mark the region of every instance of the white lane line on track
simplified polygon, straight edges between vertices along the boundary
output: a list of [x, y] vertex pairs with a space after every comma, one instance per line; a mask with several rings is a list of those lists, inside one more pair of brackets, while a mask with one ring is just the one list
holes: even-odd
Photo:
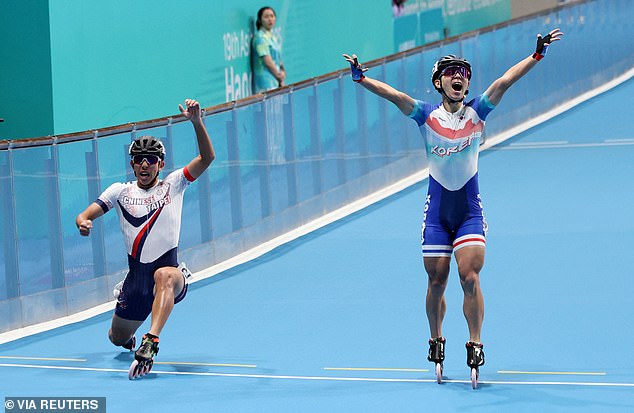
[[604, 372], [577, 372], [555, 371], [524, 371], [502, 370], [498, 370], [498, 374], [508, 374], [539, 375], [575, 375], [598, 376], [604, 376], [608, 374]]
[[403, 368], [386, 368], [364, 367], [324, 367], [323, 370], [334, 371], [379, 371], [402, 372], [428, 372], [431, 370], [427, 369]]
[[509, 146], [530, 146], [551, 145], [564, 145], [569, 144], [569, 141], [561, 140], [563, 141], [551, 141], [523, 142], [518, 142], [510, 143]]
[[195, 366], [199, 366], [222, 367], [229, 367], [250, 368], [257, 368], [257, 365], [245, 364], [218, 363], [213, 363], [191, 362], [178, 362], [166, 361], [160, 362], [156, 361], [158, 362], [154, 362], [154, 365], [172, 365]]
[[21, 360], [47, 361], [58, 361], [81, 362], [86, 362], [87, 360], [88, 359], [65, 358], [42, 357], [35, 357], [15, 356], [0, 356], [0, 359]]
[[[152, 370], [151, 374], [182, 375], [189, 376], [229, 377], [244, 378], [267, 379], [307, 380], [308, 381], [333, 381], [356, 382], [374, 382], [397, 383], [436, 383], [436, 379], [416, 379], [382, 378], [342, 377], [318, 376], [272, 375], [258, 374], [243, 374], [223, 373], [201, 372], [180, 372], [160, 371]], [[547, 381], [479, 381], [480, 384], [510, 385], [545, 385], [568, 386], [599, 387], [630, 387], [634, 388], [634, 383], [596, 382], [569, 382], [559, 381], [555, 382]], [[0, 364], [0, 367], [8, 367], [41, 369], [83, 371], [128, 373], [128, 369], [97, 368], [62, 366], [29, 365], [27, 364]], [[446, 379], [442, 383], [460, 383], [471, 384], [471, 380], [454, 380]]]

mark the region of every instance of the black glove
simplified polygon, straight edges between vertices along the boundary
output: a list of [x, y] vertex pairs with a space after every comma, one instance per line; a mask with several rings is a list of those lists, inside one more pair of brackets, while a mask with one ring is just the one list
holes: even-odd
[[544, 37], [538, 34], [536, 50], [532, 57], [536, 60], [540, 60], [546, 55], [547, 49], [550, 43], [552, 38], [551, 34], [549, 34]]

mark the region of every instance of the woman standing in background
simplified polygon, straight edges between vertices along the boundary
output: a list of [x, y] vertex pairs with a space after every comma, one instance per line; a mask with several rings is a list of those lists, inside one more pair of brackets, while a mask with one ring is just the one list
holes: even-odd
[[253, 39], [253, 68], [254, 92], [258, 93], [284, 86], [284, 82], [286, 74], [282, 60], [282, 40], [280, 35], [272, 30], [276, 22], [276, 15], [274, 10], [270, 7], [263, 7], [257, 12], [256, 28], [256, 32]]

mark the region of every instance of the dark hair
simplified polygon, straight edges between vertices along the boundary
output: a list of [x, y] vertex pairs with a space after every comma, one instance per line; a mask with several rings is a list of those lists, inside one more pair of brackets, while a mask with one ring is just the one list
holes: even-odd
[[271, 10], [276, 17], [276, 14], [273, 8], [268, 6], [267, 6], [260, 8], [257, 14], [256, 26], [256, 30], [260, 30], [260, 29], [262, 25], [261, 20], [263, 13], [267, 10]]

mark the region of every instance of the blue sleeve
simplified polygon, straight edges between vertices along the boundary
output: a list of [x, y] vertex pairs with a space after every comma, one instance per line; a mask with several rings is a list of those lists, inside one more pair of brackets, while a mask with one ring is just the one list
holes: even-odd
[[430, 103], [418, 100], [415, 100], [415, 104], [413, 109], [409, 116], [411, 118], [415, 120], [419, 126], [423, 125], [426, 121], [427, 118], [432, 111], [440, 105], [435, 105]]
[[481, 120], [486, 120], [487, 115], [496, 107], [490, 101], [486, 94], [482, 94], [471, 101], [471, 105], [478, 115]]

